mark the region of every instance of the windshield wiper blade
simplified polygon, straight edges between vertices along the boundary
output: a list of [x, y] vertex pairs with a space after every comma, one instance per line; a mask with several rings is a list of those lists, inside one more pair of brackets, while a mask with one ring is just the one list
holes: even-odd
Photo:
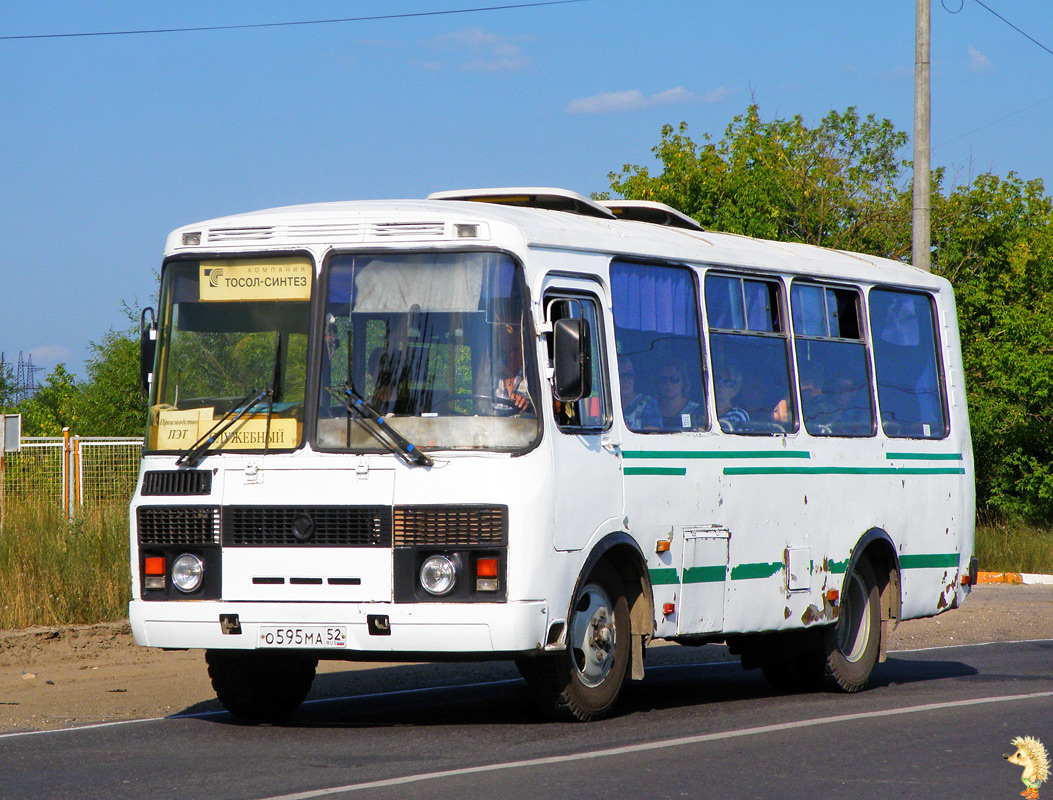
[[350, 384], [345, 382], [342, 394], [331, 387], [326, 387], [330, 394], [340, 402], [349, 412], [357, 414], [360, 418], [369, 420], [374, 423], [378, 432], [384, 434], [378, 438], [391, 446], [394, 452], [403, 457], [406, 462], [414, 465], [430, 467], [434, 464], [433, 459], [407, 440], [384, 419]]
[[269, 387], [262, 390], [254, 390], [237, 403], [222, 417], [218, 420], [208, 432], [201, 437], [177, 459], [176, 464], [180, 466], [185, 465], [191, 467], [196, 466], [208, 449], [218, 438], [261, 400], [272, 393], [273, 389]]

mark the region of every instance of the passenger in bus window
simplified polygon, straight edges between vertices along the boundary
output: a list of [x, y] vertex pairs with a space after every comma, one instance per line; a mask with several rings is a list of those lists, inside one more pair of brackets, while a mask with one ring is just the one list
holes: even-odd
[[748, 424], [750, 419], [749, 413], [734, 402], [742, 386], [742, 374], [733, 364], [725, 363], [718, 370], [715, 380], [716, 410], [721, 428], [725, 432], [740, 430]]
[[657, 386], [657, 401], [661, 415], [662, 429], [666, 431], [687, 430], [698, 428], [704, 424], [702, 408], [700, 404], [688, 398], [687, 393], [690, 389], [684, 371], [678, 362], [671, 362], [663, 365], [660, 369], [656, 380]]
[[493, 414], [500, 416], [522, 413], [532, 406], [523, 366], [521, 338], [516, 327], [510, 324], [499, 325], [496, 334], [495, 350], [497, 354], [492, 375], [493, 385], [491, 394], [501, 402], [493, 403]]
[[662, 427], [662, 416], [657, 402], [653, 397], [636, 392], [636, 373], [634, 363], [630, 357], [619, 354], [619, 380], [623, 413], [627, 429], [638, 432], [659, 431]]

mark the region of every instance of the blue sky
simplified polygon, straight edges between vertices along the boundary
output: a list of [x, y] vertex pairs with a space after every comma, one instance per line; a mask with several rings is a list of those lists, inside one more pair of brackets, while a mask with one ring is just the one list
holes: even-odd
[[[914, 1], [859, 4], [828, 0], [665, 0], [587, 0], [564, 5], [290, 27], [77, 38], [0, 39], [0, 349], [12, 363], [22, 350], [47, 371], [61, 361], [81, 376], [89, 342], [129, 325], [123, 306], [155, 305], [157, 272], [167, 231], [184, 224], [241, 211], [314, 201], [422, 196], [441, 189], [515, 185], [559, 185], [585, 194], [609, 188], [607, 174], [627, 163], [651, 165], [662, 124], [687, 121], [690, 135], [720, 138], [730, 119], [756, 100], [765, 119], [801, 114], [808, 124], [851, 105], [913, 131]], [[934, 0], [932, 10], [932, 162], [964, 182], [985, 171], [1053, 180], [1053, 56], [972, 0]], [[0, 36], [10, 36], [303, 21], [502, 6], [506, 0], [200, 2], [36, 0], [0, 4]], [[1053, 49], [1053, 4], [1031, 0], [983, 0], [986, 6]]]

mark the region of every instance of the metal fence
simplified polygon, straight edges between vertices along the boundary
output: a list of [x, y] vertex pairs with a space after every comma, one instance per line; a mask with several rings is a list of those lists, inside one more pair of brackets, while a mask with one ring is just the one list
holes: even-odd
[[24, 501], [60, 504], [71, 517], [77, 506], [128, 503], [135, 489], [143, 443], [140, 437], [84, 437], [67, 434], [61, 437], [23, 437], [18, 451], [3, 454], [0, 508], [7, 504]]

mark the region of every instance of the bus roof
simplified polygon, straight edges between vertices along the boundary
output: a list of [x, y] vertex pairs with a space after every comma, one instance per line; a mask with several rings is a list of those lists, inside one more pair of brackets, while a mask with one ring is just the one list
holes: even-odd
[[425, 200], [344, 201], [273, 208], [204, 221], [176, 229], [168, 238], [165, 255], [267, 250], [293, 247], [316, 248], [470, 245], [495, 244], [510, 250], [536, 248], [599, 252], [621, 257], [669, 260], [690, 263], [780, 270], [795, 273], [942, 288], [946, 283], [942, 278], [891, 259], [798, 243], [778, 242], [702, 229], [684, 214], [661, 204], [611, 200], [602, 204], [566, 190], [532, 187], [512, 187], [435, 193]]

